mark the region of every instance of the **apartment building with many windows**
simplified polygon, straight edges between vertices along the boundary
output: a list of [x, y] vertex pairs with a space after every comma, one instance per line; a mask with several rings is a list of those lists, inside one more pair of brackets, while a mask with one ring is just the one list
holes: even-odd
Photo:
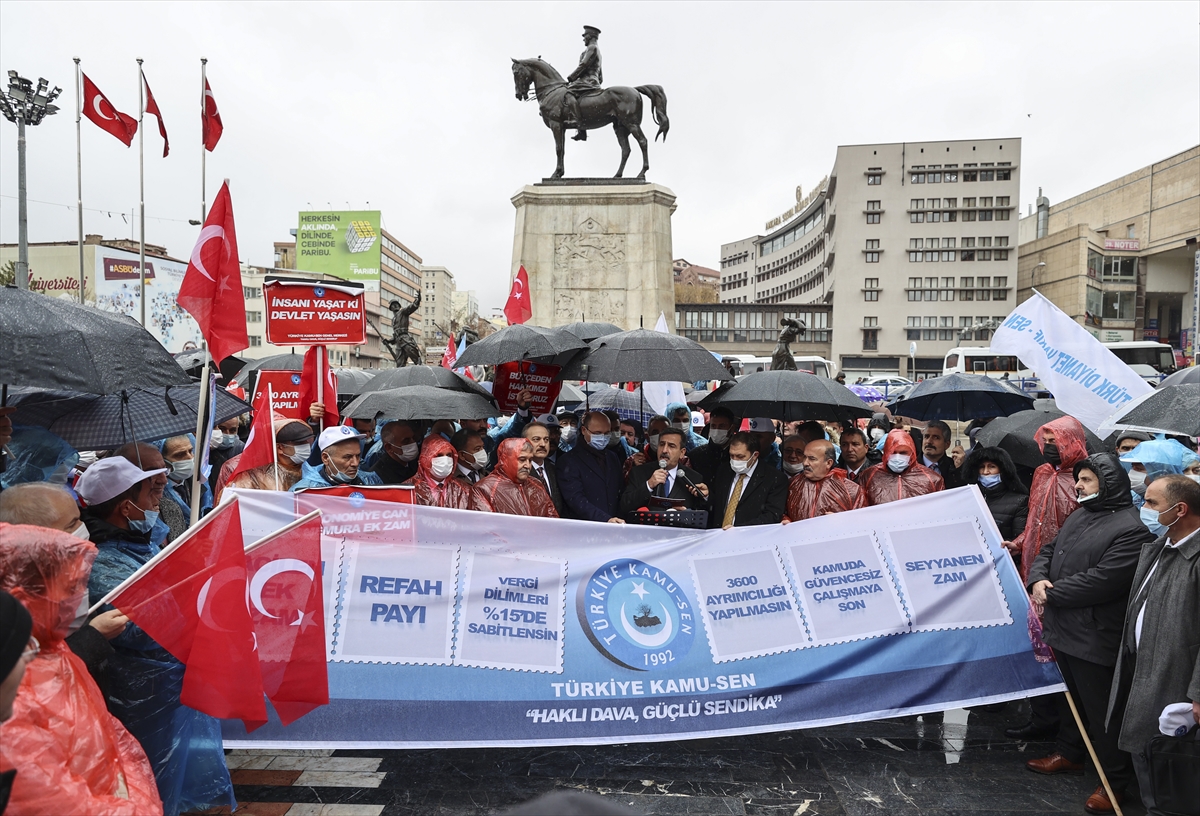
[[1021, 143], [1019, 138], [839, 146], [832, 172], [808, 195], [782, 216], [768, 222], [769, 233], [722, 245], [722, 303], [831, 304], [832, 357], [848, 377], [895, 372], [913, 377], [940, 373], [945, 352], [958, 344], [987, 344], [991, 324], [1015, 305], [1017, 212]]

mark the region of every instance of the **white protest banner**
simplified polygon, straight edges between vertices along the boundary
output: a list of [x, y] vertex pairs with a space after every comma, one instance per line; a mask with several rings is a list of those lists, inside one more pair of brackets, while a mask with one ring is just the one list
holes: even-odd
[[1130, 401], [1151, 391], [1151, 386], [1075, 321], [1035, 290], [1032, 297], [1015, 308], [996, 331], [990, 346], [992, 352], [1014, 354], [1034, 371], [1054, 397], [1059, 408], [1077, 419], [1092, 431], [1100, 433], [1103, 421]]
[[1027, 594], [977, 487], [968, 487], [789, 524], [706, 531], [535, 518], [373, 501], [364, 493], [336, 496], [236, 489], [247, 543], [297, 516], [319, 508], [330, 702], [285, 726], [277, 718], [249, 735], [236, 720], [223, 723], [226, 747], [409, 748], [631, 743], [784, 730], [980, 705], [1058, 691], [1063, 687], [1056, 664], [1040, 662], [1030, 644]]
[[[642, 383], [642, 392], [647, 405], [655, 412], [659, 414], [665, 414], [667, 406], [674, 402], [683, 403], [685, 399], [682, 383], [665, 381], [661, 382], [651, 381]], [[665, 314], [660, 312], [654, 331], [665, 334], [670, 333], [666, 319]]]

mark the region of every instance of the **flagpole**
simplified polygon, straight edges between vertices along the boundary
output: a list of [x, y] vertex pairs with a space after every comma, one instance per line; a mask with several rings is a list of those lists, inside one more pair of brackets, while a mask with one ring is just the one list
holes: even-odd
[[139, 77], [139, 106], [138, 129], [139, 153], [139, 269], [140, 291], [140, 321], [143, 329], [146, 325], [146, 295], [145, 250], [144, 231], [145, 227], [144, 204], [144, 136], [143, 120], [145, 107], [144, 75], [142, 70], [143, 58], [137, 58]]
[[82, 204], [82, 170], [81, 147], [81, 118], [82, 112], [81, 89], [81, 77], [80, 58], [74, 57], [74, 61], [76, 69], [75, 83], [76, 87], [76, 119], [77, 141], [77, 198], [78, 232], [79, 282], [80, 287], [79, 296], [80, 305], [85, 305], [84, 243], [83, 211]]
[[[324, 380], [325, 374], [324, 370], [325, 358], [325, 347], [320, 345], [315, 347], [317, 383], [317, 402], [321, 404], [324, 411]], [[322, 432], [325, 428], [325, 415], [323, 414], [319, 421], [318, 427]]]
[[195, 437], [196, 441], [193, 454], [194, 461], [192, 490], [189, 526], [196, 524], [199, 519], [202, 490], [202, 476], [200, 468], [202, 450], [201, 445], [206, 443], [204, 429], [208, 403], [210, 367], [211, 357], [207, 344], [205, 344], [204, 353], [204, 361], [201, 375]]
[[269, 418], [268, 423], [271, 430], [271, 447], [273, 459], [273, 468], [275, 483], [275, 490], [280, 492], [279, 474], [278, 453], [273, 420], [273, 392], [269, 381], [266, 387], [268, 399], [267, 408]]
[[201, 222], [203, 223], [207, 217], [206, 204], [206, 149], [204, 137], [204, 125], [207, 105], [206, 76], [206, 67], [207, 59], [201, 57], [201, 104], [202, 126], [201, 153]]

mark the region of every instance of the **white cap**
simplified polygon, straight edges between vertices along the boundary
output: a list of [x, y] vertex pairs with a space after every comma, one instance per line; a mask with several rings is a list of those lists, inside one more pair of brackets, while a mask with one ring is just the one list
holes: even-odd
[[747, 420], [748, 425], [747, 430], [753, 432], [769, 432], [774, 433], [776, 429], [772, 420], [765, 417], [755, 417]]
[[1192, 713], [1192, 703], [1176, 703], [1167, 705], [1160, 714], [1159, 723], [1160, 733], [1169, 736], [1181, 736], [1187, 733], [1195, 723]]
[[343, 425], [337, 425], [326, 428], [320, 435], [318, 441], [318, 446], [319, 450], [323, 451], [332, 445], [351, 440], [361, 440], [366, 438], [366, 436], [358, 432], [352, 427]]
[[87, 506], [94, 506], [103, 503], [119, 495], [140, 482], [159, 474], [167, 473], [167, 467], [145, 471], [122, 456], [112, 456], [101, 460], [87, 468], [75, 485], [75, 491]]
[[691, 424], [693, 428], [699, 428], [704, 427], [705, 423], [703, 413], [699, 411], [691, 411]]

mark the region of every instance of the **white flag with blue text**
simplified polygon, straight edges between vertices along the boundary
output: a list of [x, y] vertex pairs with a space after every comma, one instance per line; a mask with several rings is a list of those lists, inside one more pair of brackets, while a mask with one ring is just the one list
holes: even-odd
[[996, 331], [990, 346], [992, 352], [1017, 355], [1021, 361], [1030, 367], [1053, 395], [1059, 409], [1073, 416], [1094, 432], [1101, 433], [1102, 423], [1131, 400], [1151, 392], [1151, 386], [1078, 323], [1035, 290], [1032, 297], [1015, 308]]

